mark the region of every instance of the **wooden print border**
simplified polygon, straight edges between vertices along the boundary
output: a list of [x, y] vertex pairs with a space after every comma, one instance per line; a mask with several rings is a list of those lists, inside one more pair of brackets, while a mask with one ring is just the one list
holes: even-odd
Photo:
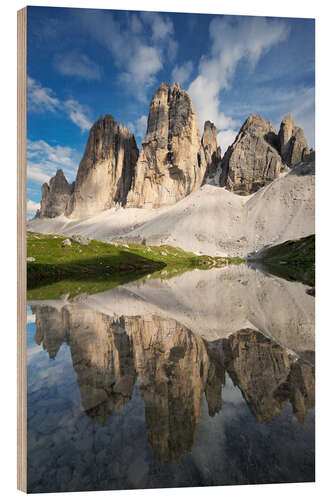
[[17, 11], [17, 387], [17, 488], [23, 491], [27, 492], [27, 401], [26, 352], [26, 289], [27, 285], [26, 272], [26, 148], [27, 126], [27, 63], [27, 7]]

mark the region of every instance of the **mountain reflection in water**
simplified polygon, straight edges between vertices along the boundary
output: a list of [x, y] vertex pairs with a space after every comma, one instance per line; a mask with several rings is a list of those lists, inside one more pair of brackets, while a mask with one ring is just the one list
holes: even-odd
[[[36, 324], [34, 339], [48, 354], [48, 362], [41, 350], [29, 362], [31, 389], [28, 396], [29, 464], [29, 491], [54, 491], [202, 485], [207, 484], [234, 484], [314, 480], [314, 447], [313, 412], [307, 417], [310, 409], [314, 407], [314, 353], [309, 346], [309, 324], [305, 320], [306, 338], [299, 332], [292, 349], [276, 342], [257, 329], [246, 327], [225, 335], [226, 323], [220, 327], [225, 333], [219, 338], [211, 338], [193, 331], [178, 320], [150, 312], [145, 297], [145, 314], [120, 314], [119, 296], [112, 290], [107, 313], [92, 306], [93, 301], [31, 304]], [[208, 433], [224, 435], [223, 442], [207, 451], [203, 436]], [[50, 438], [53, 444], [48, 454], [55, 455], [47, 471], [41, 458]], [[247, 463], [239, 444], [231, 445], [229, 438], [241, 441], [248, 454]], [[204, 282], [192, 292], [194, 303], [205, 288]], [[122, 457], [131, 444], [136, 449], [137, 457]], [[284, 282], [266, 276], [264, 280], [275, 280], [282, 295]], [[75, 459], [78, 450], [91, 457], [82, 463], [82, 458]], [[279, 436], [285, 435], [285, 452], [280, 451]], [[141, 302], [143, 294], [133, 296], [134, 286], [131, 286], [132, 301]], [[91, 463], [99, 460], [104, 464], [92, 472]], [[125, 425], [130, 441], [120, 439]], [[231, 461], [228, 468], [219, 466], [218, 460]], [[37, 356], [42, 358], [42, 367], [32, 365]], [[54, 380], [49, 375], [54, 367], [57, 371]], [[160, 293], [170, 285], [161, 282]], [[279, 334], [279, 325], [275, 324], [275, 339]], [[145, 449], [140, 460], [138, 448]], [[67, 379], [67, 390], [60, 393]], [[74, 435], [76, 431], [79, 435], [79, 445]], [[236, 283], [232, 278], [226, 287]], [[299, 300], [314, 300], [311, 296]], [[144, 446], [140, 445], [144, 436], [146, 441]], [[272, 471], [265, 470], [269, 463]], [[142, 302], [137, 309], [142, 312]], [[87, 419], [82, 419], [82, 409]], [[272, 442], [264, 444], [265, 438]], [[163, 293], [163, 304], [167, 296]]]

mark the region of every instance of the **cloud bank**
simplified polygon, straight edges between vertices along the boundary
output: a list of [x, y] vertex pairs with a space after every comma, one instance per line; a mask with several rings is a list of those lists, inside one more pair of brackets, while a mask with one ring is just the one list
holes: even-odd
[[89, 112], [88, 108], [84, 106], [74, 99], [70, 99], [63, 101], [56, 97], [52, 89], [42, 86], [39, 82], [28, 76], [27, 92], [28, 102], [28, 112], [43, 113], [47, 112], [56, 113], [63, 113], [76, 125], [84, 132], [90, 129], [92, 124], [91, 120], [88, 117]]
[[178, 49], [178, 44], [174, 37], [174, 26], [169, 16], [150, 12], [132, 13], [128, 16], [124, 16], [121, 23], [117, 21], [112, 13], [91, 11], [89, 16], [79, 13], [80, 21], [91, 37], [110, 52], [116, 65], [119, 69], [119, 81], [125, 83], [129, 90], [136, 93], [136, 97], [141, 101], [146, 102], [148, 90], [157, 83], [157, 75], [162, 68], [165, 61], [175, 59]]
[[89, 81], [100, 80], [102, 76], [102, 70], [100, 66], [93, 61], [85, 54], [78, 52], [72, 52], [74, 51], [63, 54], [57, 54], [54, 58], [54, 65], [56, 70], [61, 74], [65, 76], [72, 76], [80, 79], [84, 79]]
[[260, 58], [276, 44], [283, 41], [288, 37], [289, 31], [288, 26], [282, 21], [269, 20], [257, 17], [240, 17], [236, 18], [227, 16], [214, 18], [210, 23], [209, 32], [211, 43], [210, 53], [201, 57], [198, 75], [190, 84], [188, 89], [193, 101], [199, 119], [199, 123], [202, 131], [205, 120], [210, 120], [214, 122], [219, 132], [220, 145], [224, 151], [228, 141], [236, 135], [235, 126], [240, 123], [225, 115], [221, 109], [223, 105], [221, 97], [221, 91], [229, 90], [238, 65], [242, 62], [247, 65], [252, 72]]
[[77, 168], [79, 161], [79, 153], [71, 148], [70, 147], [57, 145], [53, 146], [43, 140], [34, 141], [28, 140], [27, 143], [27, 176], [29, 180], [39, 183], [49, 182], [50, 177], [54, 176], [57, 169], [62, 168], [69, 183], [73, 181], [76, 175]]

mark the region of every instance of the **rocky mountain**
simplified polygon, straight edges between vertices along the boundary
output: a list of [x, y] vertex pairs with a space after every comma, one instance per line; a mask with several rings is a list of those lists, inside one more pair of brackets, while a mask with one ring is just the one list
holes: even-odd
[[201, 140], [196, 114], [189, 95], [176, 83], [171, 84], [162, 83], [154, 93], [150, 105], [146, 134], [139, 153], [134, 136], [125, 126], [117, 123], [111, 115], [102, 116], [91, 128], [84, 154], [79, 166], [75, 182], [69, 185], [61, 169], [42, 189], [41, 209], [37, 212], [37, 217], [53, 218], [62, 215], [72, 218], [86, 218], [118, 205], [128, 208], [157, 208], [173, 205], [198, 189], [205, 183], [223, 187], [239, 195], [249, 195], [275, 180], [283, 170], [314, 158], [314, 152], [309, 149], [302, 129], [295, 124], [290, 114], [285, 117], [278, 133], [270, 122], [258, 115], [251, 114], [241, 128], [234, 142], [221, 159], [221, 150], [217, 143], [217, 129], [212, 122], [206, 120]]
[[256, 191], [276, 178], [284, 167], [282, 159], [277, 149], [277, 134], [273, 125], [261, 116], [252, 114], [245, 122], [241, 128], [234, 142], [227, 150], [222, 160], [222, 173], [220, 179], [220, 185], [224, 186], [229, 190], [242, 195], [247, 195]]
[[309, 153], [308, 145], [303, 131], [300, 127], [296, 126], [292, 118], [291, 114], [288, 114], [281, 123], [278, 138], [278, 145], [281, 156], [284, 162], [290, 167], [294, 166], [304, 160]]
[[200, 140], [198, 121], [189, 94], [180, 88], [175, 82], [171, 86], [166, 83], [162, 83], [155, 92], [151, 100], [146, 135], [142, 143], [142, 147], [135, 172], [132, 188], [127, 200], [127, 207], [141, 207], [156, 208], [166, 205], [172, 205], [200, 187], [206, 171], [206, 160], [204, 150]]
[[84, 217], [98, 213], [116, 204], [125, 205], [131, 185], [138, 156], [138, 150], [134, 136], [122, 124], [118, 125], [111, 115], [107, 115], [98, 119], [91, 129], [84, 154], [79, 166], [72, 195], [66, 209], [66, 215], [77, 218]]
[[291, 114], [287, 115], [282, 122], [278, 133], [271, 123], [259, 115], [251, 114], [241, 128], [234, 142], [227, 150], [222, 160], [222, 170], [219, 181], [220, 185], [237, 194], [244, 195], [252, 194], [278, 177], [280, 173], [288, 167], [293, 167], [303, 161], [310, 161], [314, 159], [313, 151], [309, 149], [302, 129], [294, 124]]
[[36, 215], [38, 217], [42, 217], [53, 218], [64, 214], [68, 203], [74, 190], [74, 184], [69, 184], [66, 179], [62, 170], [58, 169], [54, 177], [51, 178], [49, 184], [45, 183], [42, 186], [42, 195], [41, 206]]

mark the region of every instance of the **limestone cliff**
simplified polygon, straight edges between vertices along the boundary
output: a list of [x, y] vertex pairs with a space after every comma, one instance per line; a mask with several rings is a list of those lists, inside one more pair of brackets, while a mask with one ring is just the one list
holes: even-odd
[[131, 190], [127, 198], [126, 207], [140, 207], [155, 208], [167, 205], [172, 205], [200, 187], [205, 174], [206, 162], [204, 151], [200, 140], [198, 122], [189, 94], [180, 88], [175, 82], [171, 86], [166, 83], [162, 83], [155, 92], [151, 100], [146, 135], [142, 143], [142, 149], [139, 157]]
[[58, 169], [54, 177], [51, 178], [49, 184], [45, 182], [42, 186], [42, 195], [41, 206], [36, 215], [38, 217], [44, 217], [53, 218], [64, 214], [74, 188], [74, 184], [69, 184], [62, 170]]
[[219, 175], [221, 167], [221, 148], [217, 144], [217, 130], [214, 124], [210, 121], [206, 121], [204, 125], [204, 130], [201, 142], [204, 150], [206, 162], [207, 166], [204, 181], [204, 183], [211, 184], [217, 184], [216, 177]]
[[83, 157], [79, 166], [75, 183], [74, 191], [66, 210], [66, 215], [79, 218], [89, 216], [100, 212], [116, 204], [125, 205], [128, 193], [131, 186], [138, 155], [138, 150], [134, 136], [123, 124], [118, 125], [112, 116], [107, 114], [103, 120], [101, 116], [91, 129]]
[[302, 161], [312, 159], [309, 156], [310, 153], [306, 139], [303, 131], [300, 127], [296, 126], [292, 118], [291, 114], [288, 114], [281, 123], [278, 136], [279, 142], [279, 148], [282, 159], [290, 167], [294, 166]]
[[271, 123], [261, 116], [252, 114], [245, 122], [241, 128], [234, 142], [227, 150], [222, 160], [222, 173], [220, 179], [220, 185], [224, 186], [229, 190], [241, 195], [247, 195], [253, 193], [275, 179], [284, 167], [281, 156], [278, 151], [278, 138], [276, 130]]
[[212, 122], [206, 120], [201, 140], [199, 133], [198, 120], [189, 94], [176, 84], [160, 83], [151, 100], [146, 133], [140, 154], [133, 134], [122, 124], [118, 125], [111, 115], [101, 116], [91, 129], [83, 157], [80, 163], [75, 182], [69, 185], [61, 169], [42, 189], [41, 207], [36, 217], [55, 217], [63, 214], [73, 218], [83, 218], [97, 214], [117, 204], [130, 208], [157, 208], [174, 204], [206, 184], [221, 186], [239, 195], [249, 195], [275, 180], [283, 170], [303, 162], [314, 161], [314, 151], [309, 149], [303, 130], [295, 124], [289, 113], [283, 120], [278, 134], [271, 122], [258, 115], [252, 113], [244, 123], [233, 143], [221, 159], [221, 150], [217, 143], [217, 129]]

